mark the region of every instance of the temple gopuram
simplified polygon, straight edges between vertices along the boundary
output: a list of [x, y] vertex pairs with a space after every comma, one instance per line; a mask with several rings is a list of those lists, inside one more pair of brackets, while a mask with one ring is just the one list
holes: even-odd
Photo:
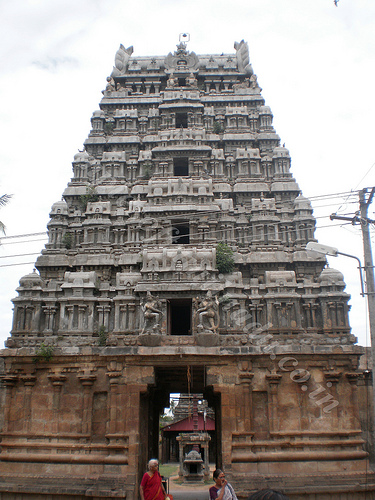
[[15, 299], [12, 331], [1, 354], [0, 421], [0, 498], [6, 500], [139, 499], [139, 484], [149, 459], [159, 454], [159, 417], [169, 405], [170, 394], [202, 394], [214, 414], [215, 432], [209, 444], [216, 465], [224, 469], [240, 500], [245, 500], [253, 490], [268, 487], [283, 491], [292, 500], [364, 500], [374, 496], [374, 475], [370, 468], [367, 413], [361, 402], [372, 395], [371, 383], [359, 366], [364, 349], [357, 345], [348, 321], [349, 298], [341, 272], [328, 267], [324, 256], [306, 250], [306, 243], [314, 241], [315, 221], [310, 201], [304, 197], [292, 173], [290, 153], [274, 130], [272, 110], [266, 104], [250, 61], [247, 42], [235, 42], [233, 53], [198, 55], [190, 50], [186, 35], [168, 56], [137, 56], [132, 47], [120, 46], [98, 110], [93, 112], [90, 131], [81, 151], [74, 156], [72, 177], [58, 202], [52, 205], [48, 227], [48, 242], [35, 263], [35, 271], [21, 278]]

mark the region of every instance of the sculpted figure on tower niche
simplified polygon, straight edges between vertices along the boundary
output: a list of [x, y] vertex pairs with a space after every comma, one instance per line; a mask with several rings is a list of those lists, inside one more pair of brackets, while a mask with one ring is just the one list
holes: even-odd
[[203, 299], [197, 298], [194, 301], [194, 306], [195, 310], [194, 315], [195, 324], [198, 320], [197, 330], [201, 332], [204, 331], [210, 331], [215, 333], [219, 325], [219, 303], [217, 297], [213, 298], [210, 289], [206, 295]]
[[141, 307], [143, 312], [144, 318], [144, 326], [142, 332], [142, 334], [146, 332], [159, 333], [160, 331], [160, 320], [162, 316], [162, 312], [160, 309], [160, 304], [157, 298], [153, 297], [151, 293], [147, 291], [147, 295], [145, 300]]
[[115, 90], [115, 83], [114, 79], [110, 76], [108, 77], [107, 78], [107, 82], [108, 82], [106, 86], [106, 91], [111, 91]]
[[171, 74], [168, 79], [167, 83], [167, 87], [169, 88], [171, 87], [175, 87], [177, 83], [177, 81], [174, 77], [173, 74]]
[[192, 73], [190, 73], [189, 77], [187, 79], [187, 85], [192, 87], [196, 87], [197, 85], [197, 81], [195, 75]]

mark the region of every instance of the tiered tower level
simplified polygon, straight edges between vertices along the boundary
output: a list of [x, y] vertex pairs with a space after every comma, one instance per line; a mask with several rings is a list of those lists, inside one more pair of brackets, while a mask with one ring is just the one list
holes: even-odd
[[[214, 333], [211, 342], [228, 345], [259, 343], [258, 332], [295, 339], [298, 334], [305, 343], [353, 343], [348, 320], [348, 297], [341, 273], [325, 268], [325, 259], [305, 252], [306, 243], [314, 239], [315, 220], [309, 200], [304, 197], [292, 175], [289, 151], [282, 145], [272, 125], [272, 112], [265, 102], [249, 61], [247, 43], [235, 43], [235, 54], [197, 56], [182, 43], [166, 57], [134, 57], [132, 46], [126, 49], [121, 45], [116, 55], [114, 68], [98, 110], [91, 117], [92, 128], [82, 151], [74, 156], [73, 177], [63, 194], [63, 199], [53, 205], [48, 226], [49, 241], [36, 263], [39, 272], [22, 278], [16, 299], [12, 336], [8, 346], [32, 346], [42, 341], [59, 345], [92, 345], [105, 335], [107, 344], [113, 346], [134, 345], [150, 340], [139, 335], [160, 334], [164, 343], [188, 342], [207, 342], [200, 334]], [[228, 248], [232, 249], [233, 269], [217, 267], [217, 256]]]
[[98, 111], [93, 112], [91, 130], [82, 150], [73, 159], [73, 176], [59, 201], [52, 206], [47, 243], [36, 263], [36, 271], [21, 278], [14, 304], [14, 321], [7, 348], [0, 352], [0, 497], [8, 499], [97, 500], [112, 497], [136, 500], [147, 461], [159, 453], [159, 416], [168, 405], [170, 393], [202, 394], [215, 414], [215, 431], [210, 442], [210, 456], [224, 469], [240, 500], [248, 499], [249, 491], [267, 486], [284, 490], [292, 500], [344, 499], [363, 500], [375, 488], [363, 442], [368, 430], [369, 380], [358, 368], [363, 348], [356, 346], [348, 321], [348, 298], [341, 273], [327, 267], [324, 257], [306, 251], [306, 244], [314, 239], [315, 221], [311, 206], [291, 174], [291, 157], [273, 128], [271, 109], [266, 106], [249, 60], [247, 43], [240, 41], [232, 54], [197, 55], [181, 43], [166, 57], [135, 57], [132, 47], [120, 47]]

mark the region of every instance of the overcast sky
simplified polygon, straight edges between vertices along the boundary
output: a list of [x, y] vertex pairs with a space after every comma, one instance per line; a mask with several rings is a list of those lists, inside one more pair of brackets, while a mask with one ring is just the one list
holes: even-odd
[[[46, 241], [43, 237], [9, 238], [18, 235], [45, 232], [52, 203], [59, 200], [72, 175], [73, 155], [82, 147], [90, 129], [90, 116], [98, 107], [120, 43], [134, 46], [133, 56], [165, 55], [175, 50], [180, 32], [190, 33], [188, 49], [198, 54], [234, 52], [233, 43], [242, 39], [249, 43], [251, 62], [267, 104], [273, 111], [275, 129], [291, 153], [293, 174], [305, 196], [312, 198], [318, 227], [316, 235], [320, 243], [338, 247], [340, 251], [363, 258], [362, 242], [359, 227], [331, 222], [328, 217], [332, 212], [352, 215], [359, 207], [355, 197], [330, 197], [319, 201], [315, 197], [326, 194], [344, 193], [375, 185], [374, 117], [375, 113], [375, 0], [339, 0], [337, 8], [331, 0], [141, 0], [0, 0], [0, 194], [13, 194], [12, 202], [0, 211], [0, 220], [6, 225], [8, 238], [0, 240], [0, 347], [11, 331], [12, 311], [11, 299], [15, 297], [19, 279], [33, 270], [33, 263]], [[348, 293], [352, 296], [351, 326], [361, 345], [369, 345], [366, 301], [360, 296], [359, 275], [355, 259], [330, 257], [330, 265], [344, 273]], [[375, 201], [368, 215], [374, 220]]]

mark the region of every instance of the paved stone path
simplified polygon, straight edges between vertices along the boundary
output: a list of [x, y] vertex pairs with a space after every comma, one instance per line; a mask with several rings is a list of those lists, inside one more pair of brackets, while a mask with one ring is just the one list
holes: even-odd
[[173, 496], [174, 500], [208, 500], [209, 496], [208, 492], [209, 488], [213, 484], [186, 485], [182, 484], [178, 484], [170, 480], [169, 487], [169, 491]]
[[208, 500], [208, 487], [206, 491], [182, 490], [180, 490], [176, 491], [170, 490], [170, 492], [173, 496], [174, 500]]

